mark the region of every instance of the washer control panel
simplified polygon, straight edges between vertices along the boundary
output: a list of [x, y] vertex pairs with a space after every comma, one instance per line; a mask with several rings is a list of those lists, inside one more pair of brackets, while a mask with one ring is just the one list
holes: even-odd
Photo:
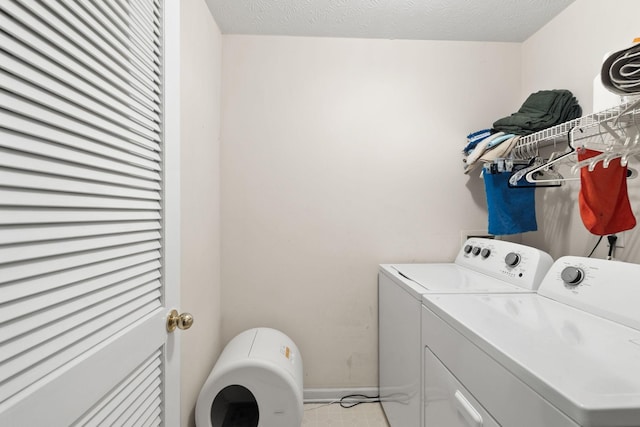
[[581, 257], [567, 256], [558, 259], [553, 265], [543, 280], [538, 291], [539, 295], [544, 296], [574, 307], [626, 325], [640, 330], [640, 310], [637, 305], [640, 300], [640, 285], [637, 280], [640, 275], [640, 265], [631, 263]]
[[583, 269], [579, 267], [567, 266], [562, 271], [560, 276], [564, 283], [570, 286], [575, 286], [580, 284], [583, 280], [585, 276], [585, 273]]
[[545, 274], [553, 263], [552, 258], [546, 253], [535, 248], [506, 241], [482, 238], [470, 238], [465, 243], [458, 254], [455, 263], [471, 269], [500, 279], [529, 290], [536, 290]]
[[515, 267], [519, 264], [521, 260], [521, 255], [516, 252], [509, 252], [505, 257], [505, 261], [506, 265], [511, 267]]

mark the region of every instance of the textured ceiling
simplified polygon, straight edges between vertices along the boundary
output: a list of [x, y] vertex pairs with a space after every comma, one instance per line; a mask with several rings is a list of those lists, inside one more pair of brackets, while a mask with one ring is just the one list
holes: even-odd
[[575, 0], [205, 0], [223, 34], [283, 35], [300, 36], [343, 37], [396, 39], [523, 42]]

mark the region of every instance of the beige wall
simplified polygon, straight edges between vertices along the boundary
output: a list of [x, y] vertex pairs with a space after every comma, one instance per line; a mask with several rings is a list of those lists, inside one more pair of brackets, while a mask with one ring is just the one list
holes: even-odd
[[593, 79], [600, 71], [603, 58], [606, 53], [630, 46], [633, 39], [640, 36], [637, 20], [640, 4], [637, 0], [617, 0], [613, 2], [606, 2], [599, 0], [577, 0], [549, 23], [526, 41], [522, 45], [523, 98], [530, 93], [542, 89], [565, 88], [570, 90], [576, 95], [586, 114], [592, 113], [592, 89]]
[[[516, 110], [528, 94], [541, 89], [566, 88], [574, 91], [586, 113], [591, 112], [593, 80], [605, 52], [625, 47], [638, 33], [635, 21], [640, 5], [636, 0], [618, 0], [615, 9], [598, 0], [578, 0], [524, 44], [509, 44], [235, 36], [222, 36], [201, 0], [183, 1], [183, 124], [183, 286], [182, 307], [195, 313], [197, 324], [183, 339], [183, 412], [187, 423], [201, 385], [225, 342], [244, 329], [256, 326], [275, 326], [291, 336], [301, 348], [305, 364], [305, 388], [375, 386], [377, 382], [377, 320], [376, 265], [381, 262], [450, 261], [459, 246], [459, 230], [486, 228], [486, 211], [481, 180], [461, 174], [459, 152], [466, 134]], [[584, 255], [597, 239], [583, 228], [577, 210], [577, 184], [567, 184], [559, 189], [537, 190], [537, 206], [540, 231], [523, 235], [523, 242], [549, 250], [556, 257], [567, 254]], [[625, 234], [626, 248], [618, 252], [620, 258], [640, 262], [639, 241], [632, 231]], [[222, 111], [222, 204], [218, 192], [218, 119]], [[219, 278], [219, 208], [222, 206], [222, 296]], [[638, 183], [632, 181], [630, 195], [637, 216], [640, 205]], [[218, 104], [221, 67], [224, 84], [221, 108]], [[221, 42], [224, 60], [220, 63]]]
[[[576, 95], [586, 114], [593, 112], [592, 104], [593, 80], [600, 70], [603, 57], [606, 53], [630, 46], [634, 37], [640, 37], [640, 29], [637, 24], [640, 13], [640, 3], [636, 0], [618, 0], [614, 2], [604, 2], [600, 0], [577, 0], [541, 30], [525, 42], [522, 47], [523, 66], [522, 99], [530, 93], [542, 89], [565, 88], [571, 90]], [[578, 200], [579, 184], [574, 182], [559, 188], [537, 190], [536, 196], [539, 231], [523, 235], [523, 242], [548, 250], [555, 258], [564, 255], [587, 255], [597, 240], [596, 236], [591, 235], [583, 225], [579, 215]], [[617, 251], [618, 259], [640, 262], [640, 241], [636, 230], [624, 232], [625, 248]], [[640, 218], [640, 179], [628, 181], [630, 199], [636, 218]], [[606, 255], [606, 241], [602, 242], [596, 256], [602, 257]], [[571, 176], [570, 171], [566, 168], [561, 170], [565, 177]], [[638, 169], [638, 161], [633, 161], [629, 165]]]
[[199, 391], [217, 358], [222, 346], [221, 338], [220, 267], [220, 158], [219, 154], [220, 108], [221, 35], [203, 0], [181, 0], [181, 166], [181, 236], [182, 240], [181, 289], [181, 309], [192, 313], [195, 318], [194, 326], [182, 335], [182, 387], [181, 394], [182, 426], [194, 426], [193, 411]]
[[270, 326], [284, 331], [299, 345], [305, 363], [305, 388], [377, 386], [377, 265], [384, 262], [451, 261], [459, 247], [460, 230], [486, 228], [486, 209], [481, 180], [463, 175], [460, 154], [467, 133], [489, 126], [496, 118], [509, 114], [520, 101], [520, 44], [513, 44], [243, 36], [223, 36], [222, 107], [222, 264], [223, 336], [225, 341], [251, 326]]

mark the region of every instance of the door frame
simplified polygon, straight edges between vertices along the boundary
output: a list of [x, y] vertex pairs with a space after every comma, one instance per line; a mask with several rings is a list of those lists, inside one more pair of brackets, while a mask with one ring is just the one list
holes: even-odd
[[[169, 310], [180, 307], [180, 259], [181, 255], [180, 240], [180, 40], [180, 0], [164, 0], [163, 23], [163, 132], [164, 136], [163, 175], [163, 248], [164, 306]], [[164, 426], [179, 426], [181, 421], [180, 409], [181, 405], [180, 398], [181, 392], [180, 357], [181, 347], [180, 332], [167, 334], [164, 355]]]

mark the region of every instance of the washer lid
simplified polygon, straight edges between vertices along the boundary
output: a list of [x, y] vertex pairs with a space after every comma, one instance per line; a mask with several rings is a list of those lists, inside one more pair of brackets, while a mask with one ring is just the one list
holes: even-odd
[[396, 264], [385, 267], [406, 281], [408, 280], [418, 284], [424, 289], [424, 293], [509, 293], [532, 292], [532, 291], [489, 276], [452, 263], [439, 264]]
[[625, 326], [535, 294], [503, 295], [423, 295], [423, 304], [461, 333], [551, 403], [581, 425], [615, 426], [622, 425], [636, 425], [640, 419], [640, 331]]

